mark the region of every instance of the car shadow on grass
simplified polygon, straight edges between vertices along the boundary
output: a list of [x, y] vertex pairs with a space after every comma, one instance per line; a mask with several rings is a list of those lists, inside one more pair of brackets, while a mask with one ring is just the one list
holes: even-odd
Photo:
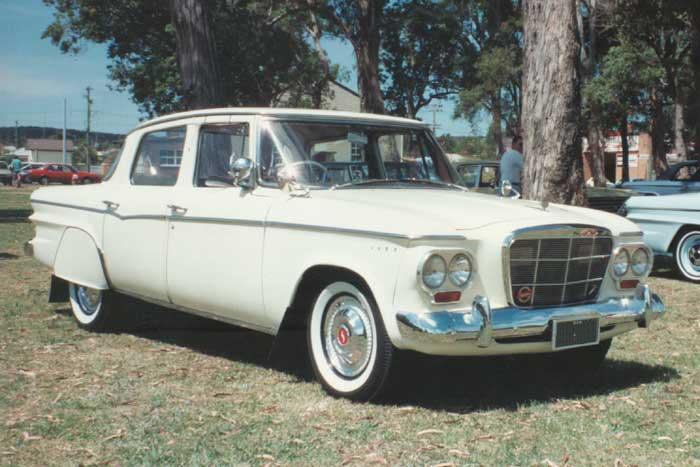
[[[541, 355], [502, 357], [465, 358], [428, 356], [413, 352], [399, 351], [388, 382], [387, 391], [376, 404], [395, 406], [413, 406], [436, 410], [463, 413], [484, 410], [515, 410], [524, 405], [567, 399], [575, 399], [608, 394], [650, 383], [671, 381], [680, 377], [674, 368], [626, 360], [608, 359], [598, 372], [590, 374], [563, 373], [551, 368], [551, 360]], [[117, 331], [158, 342], [185, 348], [207, 355], [276, 370], [296, 378], [299, 383], [312, 381], [313, 377], [308, 360], [304, 333], [300, 331], [288, 333], [279, 339], [265, 334], [186, 314], [149, 305], [130, 308], [124, 317], [124, 328]], [[59, 309], [60, 313], [70, 315], [70, 309]]]
[[28, 209], [0, 209], [0, 223], [24, 223], [29, 222], [28, 217], [32, 214], [32, 210]]

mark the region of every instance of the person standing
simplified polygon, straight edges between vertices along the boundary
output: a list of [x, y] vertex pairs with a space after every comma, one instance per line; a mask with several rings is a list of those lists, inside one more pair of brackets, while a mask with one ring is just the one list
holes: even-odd
[[501, 156], [500, 163], [500, 174], [501, 186], [505, 180], [509, 181], [514, 189], [520, 193], [522, 193], [521, 177], [523, 166], [523, 154], [522, 156], [523, 141], [521, 136], [517, 135], [512, 139], [511, 147]]
[[12, 179], [13, 185], [17, 188], [21, 188], [21, 168], [22, 162], [16, 154], [11, 162]]

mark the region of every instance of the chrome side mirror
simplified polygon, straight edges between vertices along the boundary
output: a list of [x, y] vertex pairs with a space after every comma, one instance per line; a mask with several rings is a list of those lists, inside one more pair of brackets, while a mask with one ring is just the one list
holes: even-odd
[[235, 160], [232, 164], [230, 174], [234, 181], [234, 185], [253, 190], [255, 181], [254, 178], [254, 165], [253, 161], [244, 157], [242, 157]]
[[513, 189], [512, 183], [508, 180], [503, 180], [501, 186], [500, 193], [502, 197], [514, 198], [519, 199], [521, 195], [514, 187]]

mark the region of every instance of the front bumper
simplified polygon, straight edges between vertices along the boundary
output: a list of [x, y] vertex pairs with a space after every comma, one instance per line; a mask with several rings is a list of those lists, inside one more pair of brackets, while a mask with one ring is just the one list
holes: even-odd
[[546, 335], [553, 319], [574, 319], [599, 318], [601, 333], [615, 327], [630, 328], [622, 325], [635, 324], [639, 327], [648, 327], [653, 320], [662, 316], [665, 312], [665, 307], [661, 299], [650, 291], [649, 285], [639, 285], [633, 297], [611, 299], [605, 302], [567, 307], [526, 310], [510, 307], [491, 309], [488, 299], [483, 297], [476, 297], [471, 308], [464, 311], [412, 312], [399, 312], [397, 316], [398, 326], [405, 346], [417, 350], [435, 349], [462, 343], [471, 343], [484, 350], [501, 342], [505, 342]]

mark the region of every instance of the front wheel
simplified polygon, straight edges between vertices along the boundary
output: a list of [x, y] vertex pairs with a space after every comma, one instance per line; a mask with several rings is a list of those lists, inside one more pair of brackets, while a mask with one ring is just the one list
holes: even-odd
[[110, 290], [99, 290], [72, 283], [69, 283], [69, 294], [70, 302], [74, 318], [80, 327], [87, 330], [95, 332], [103, 332], [113, 328], [115, 309], [115, 296]]
[[318, 294], [309, 317], [307, 332], [311, 363], [316, 377], [328, 393], [336, 397], [344, 397], [352, 400], [363, 401], [371, 400], [379, 395], [387, 379], [393, 356], [393, 347], [386, 332], [377, 306], [369, 293], [348, 282], [339, 281], [329, 284]]
[[684, 234], [678, 242], [674, 255], [675, 268], [682, 277], [693, 282], [700, 283], [700, 231], [694, 230]]

